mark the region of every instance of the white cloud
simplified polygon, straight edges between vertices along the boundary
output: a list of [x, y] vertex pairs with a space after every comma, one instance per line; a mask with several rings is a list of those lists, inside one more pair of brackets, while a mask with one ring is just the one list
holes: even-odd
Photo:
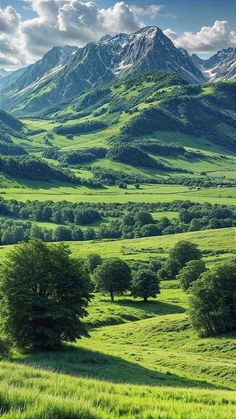
[[81, 46], [91, 41], [97, 41], [103, 36], [107, 34], [115, 34], [119, 32], [132, 32], [137, 30], [143, 26], [142, 22], [138, 19], [134, 11], [125, 2], [117, 2], [112, 7], [105, 9], [99, 8], [96, 3], [89, 1], [86, 2], [77, 0], [30, 0], [33, 9], [38, 15], [36, 18], [28, 20], [22, 23], [21, 28], [25, 47], [28, 53], [33, 57], [39, 57], [53, 46], [71, 44]]
[[168, 28], [164, 32], [174, 43], [178, 47], [182, 47], [186, 49], [191, 52], [210, 52], [214, 51], [230, 46], [236, 46], [236, 33], [230, 29], [229, 23], [226, 21], [222, 21], [216, 20], [212, 26], [205, 26], [201, 28], [199, 32], [195, 33], [191, 32], [185, 32], [181, 35], [177, 35], [172, 29]]
[[151, 19], [156, 19], [162, 11], [164, 8], [164, 6], [160, 4], [160, 5], [151, 4], [150, 6], [144, 7], [134, 6], [136, 5], [131, 6], [131, 8], [137, 16], [138, 15], [143, 16], [147, 16]]
[[20, 22], [20, 16], [13, 7], [9, 6], [8, 5], [5, 9], [1, 8], [0, 9], [0, 32], [3, 33], [11, 33], [16, 32], [19, 26]]

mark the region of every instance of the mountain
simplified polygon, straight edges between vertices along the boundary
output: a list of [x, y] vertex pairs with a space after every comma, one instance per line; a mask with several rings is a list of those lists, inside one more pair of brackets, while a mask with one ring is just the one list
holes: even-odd
[[26, 68], [24, 72], [20, 76], [15, 83], [11, 84], [11, 89], [19, 91], [31, 86], [39, 80], [41, 80], [49, 75], [53, 71], [54, 74], [62, 68], [71, 56], [77, 49], [77, 47], [69, 46], [67, 45], [63, 47], [54, 47], [49, 51], [38, 61], [34, 64], [32, 64]]
[[203, 65], [205, 69], [209, 69], [213, 68], [221, 63], [226, 60], [235, 53], [235, 48], [229, 47], [230, 48], [220, 50], [215, 54], [208, 59], [206, 60], [204, 60]]
[[1, 79], [5, 78], [8, 74], [9, 72], [2, 68], [0, 68], [0, 79]]
[[195, 54], [192, 55], [192, 59], [204, 75], [209, 81], [213, 82], [221, 80], [229, 80], [236, 77], [236, 49], [231, 47], [220, 50], [215, 54], [211, 57], [206, 60], [202, 59]]
[[234, 79], [236, 76], [236, 53], [234, 53], [223, 61], [211, 69], [209, 70], [210, 80], [212, 81], [229, 80]]
[[2, 92], [2, 106], [6, 109], [13, 109], [21, 113], [33, 113], [65, 100], [69, 100], [77, 95], [96, 87], [103, 86], [124, 77], [156, 70], [166, 70], [176, 73], [189, 83], [201, 84], [206, 80], [186, 50], [178, 50], [169, 38], [156, 26], [144, 28], [132, 34], [121, 33], [112, 37], [108, 36], [104, 37], [97, 43], [90, 43], [82, 48], [72, 47], [54, 48], [44, 55], [42, 59], [28, 67], [16, 81]]
[[0, 76], [0, 88], [2, 92], [4, 90], [11, 86], [14, 82], [18, 80], [20, 77], [25, 71], [27, 67], [23, 68], [21, 68], [13, 72], [8, 73], [3, 77], [1, 78]]

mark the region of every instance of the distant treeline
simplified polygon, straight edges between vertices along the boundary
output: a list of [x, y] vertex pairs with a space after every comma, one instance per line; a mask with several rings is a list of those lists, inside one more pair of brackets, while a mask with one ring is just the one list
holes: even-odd
[[55, 149], [51, 149], [47, 150], [43, 153], [43, 157], [51, 159], [55, 159], [59, 161], [60, 163], [65, 164], [77, 165], [93, 161], [99, 158], [104, 158], [106, 154], [106, 149], [101, 147], [93, 148], [89, 147], [91, 148], [86, 148], [78, 150], [72, 151], [62, 151]]
[[102, 129], [106, 128], [107, 126], [104, 122], [98, 121], [90, 121], [82, 123], [71, 125], [66, 125], [55, 128], [55, 132], [58, 134], [63, 135], [69, 135], [67, 134], [78, 135], [88, 133]]
[[29, 155], [21, 157], [0, 156], [0, 172], [5, 174], [14, 178], [25, 179], [37, 181], [47, 181], [54, 180], [66, 182], [75, 184], [79, 185], [82, 184], [89, 187], [99, 187], [102, 185], [95, 181], [88, 179], [82, 179], [74, 175], [73, 172], [68, 169], [63, 169], [55, 167], [50, 165], [45, 161], [41, 159], [34, 156], [27, 156]]
[[125, 173], [125, 172], [108, 169], [99, 166], [95, 166], [91, 168], [95, 180], [105, 185], [119, 185], [121, 182], [127, 185], [144, 184], [171, 184], [182, 185], [192, 187], [201, 187], [205, 188], [210, 187], [215, 187], [219, 185], [230, 186], [234, 185], [233, 181], [222, 179], [208, 178], [207, 176], [203, 177], [192, 177], [172, 176], [167, 178], [163, 178], [151, 177], [139, 175], [133, 175]]
[[[1, 224], [1, 236], [0, 243], [5, 244], [16, 243], [22, 240], [26, 240], [30, 237], [36, 237], [48, 241], [87, 240], [110, 238], [129, 238], [155, 236], [207, 229], [230, 227], [234, 224], [235, 217], [231, 208], [227, 206], [206, 204], [196, 204], [189, 201], [175, 201], [171, 203], [141, 203], [115, 204], [95, 203], [91, 205], [84, 203], [79, 203], [44, 201], [46, 202], [33, 201], [21, 202], [13, 200], [7, 201], [0, 199], [0, 216], [6, 217]], [[31, 221], [42, 222], [51, 222], [60, 225], [53, 230], [43, 228], [39, 226], [31, 225]], [[179, 212], [175, 219], [169, 220], [165, 215], [166, 210]], [[92, 227], [82, 231], [81, 226], [88, 225], [98, 221], [100, 225], [96, 230]], [[154, 219], [152, 213], [162, 211], [164, 216], [158, 220]], [[109, 216], [113, 220], [108, 224], [101, 223]]]

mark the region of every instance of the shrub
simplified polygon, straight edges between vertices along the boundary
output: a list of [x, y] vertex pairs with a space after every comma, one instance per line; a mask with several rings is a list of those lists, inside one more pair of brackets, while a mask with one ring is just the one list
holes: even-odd
[[205, 272], [192, 286], [191, 290], [192, 294], [190, 301], [191, 308], [190, 312], [190, 316], [193, 326], [201, 336], [209, 336], [236, 330], [236, 264], [233, 262], [224, 262], [214, 268]]
[[185, 290], [189, 289], [193, 282], [196, 281], [205, 270], [205, 263], [201, 260], [191, 260], [183, 267], [177, 276], [177, 279], [180, 280], [183, 289]]

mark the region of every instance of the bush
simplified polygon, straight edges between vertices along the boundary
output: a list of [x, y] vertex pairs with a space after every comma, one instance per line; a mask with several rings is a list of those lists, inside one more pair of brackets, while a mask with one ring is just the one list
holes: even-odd
[[0, 312], [3, 323], [3, 329], [17, 347], [24, 351], [34, 349], [56, 349], [64, 341], [73, 341], [82, 336], [87, 336], [87, 331], [81, 320], [87, 314], [86, 308], [91, 298], [91, 285], [89, 278], [80, 261], [70, 258], [70, 249], [63, 244], [48, 246], [41, 241], [33, 238], [28, 244], [21, 244], [10, 253], [1, 270], [0, 299]]
[[233, 262], [224, 262], [214, 268], [205, 272], [193, 285], [191, 289], [192, 295], [190, 301], [191, 308], [190, 315], [191, 320], [194, 327], [201, 336], [208, 336], [215, 335], [226, 332], [235, 331], [236, 329], [236, 264]]
[[201, 260], [191, 260], [185, 265], [177, 276], [176, 278], [180, 281], [182, 288], [185, 290], [189, 289], [193, 282], [196, 281], [205, 270], [205, 263]]

